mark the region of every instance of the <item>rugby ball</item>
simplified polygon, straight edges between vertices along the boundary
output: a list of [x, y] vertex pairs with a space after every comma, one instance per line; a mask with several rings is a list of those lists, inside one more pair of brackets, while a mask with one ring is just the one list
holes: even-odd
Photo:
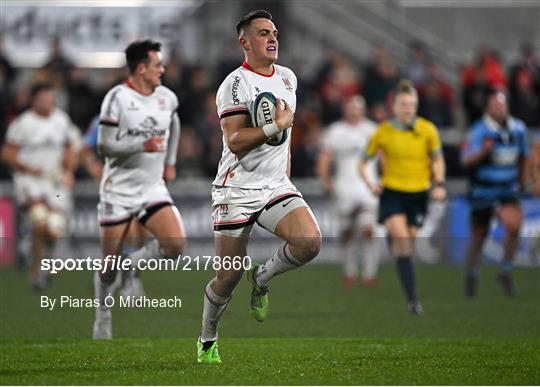
[[[274, 122], [277, 102], [276, 97], [270, 92], [261, 92], [256, 98], [252, 105], [251, 114], [252, 123], [254, 127], [261, 127], [267, 124]], [[288, 129], [286, 129], [270, 138], [265, 143], [272, 146], [278, 146], [282, 144], [286, 141], [288, 134]]]

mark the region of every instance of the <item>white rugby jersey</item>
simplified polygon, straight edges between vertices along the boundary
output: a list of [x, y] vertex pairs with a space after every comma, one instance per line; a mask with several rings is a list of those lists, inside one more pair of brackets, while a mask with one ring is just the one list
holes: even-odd
[[[39, 184], [39, 179], [57, 180], [62, 176], [64, 152], [66, 145], [72, 142], [72, 130], [76, 130], [67, 114], [63, 111], [59, 109], [54, 109], [49, 116], [45, 117], [38, 114], [31, 110], [27, 110], [15, 119], [8, 128], [6, 136], [6, 142], [15, 145], [19, 147], [17, 155], [18, 161], [27, 166], [40, 169], [44, 175], [38, 178], [34, 177], [36, 184]], [[16, 181], [21, 178], [28, 175], [19, 171], [14, 171], [14, 177]]]
[[[170, 90], [163, 86], [158, 86], [150, 95], [145, 95], [135, 90], [129, 81], [112, 88], [107, 94], [102, 104], [100, 116], [100, 124], [98, 138], [98, 149], [105, 157], [105, 165], [100, 187], [100, 194], [107, 192], [128, 203], [132, 197], [139, 197], [150, 187], [156, 184], [163, 184], [164, 163], [175, 164], [179, 132], [179, 124], [177, 115], [178, 101], [176, 95]], [[144, 142], [155, 136], [161, 136], [167, 147], [167, 152], [144, 152]]]
[[[349, 191], [353, 194], [366, 194], [371, 195], [370, 191], [359, 174], [359, 163], [370, 138], [376, 130], [376, 124], [368, 119], [364, 119], [354, 126], [344, 121], [338, 121], [330, 125], [323, 137], [323, 150], [327, 150], [332, 153], [336, 168], [335, 185], [338, 195]], [[376, 167], [374, 162], [368, 164], [368, 172], [372, 180], [375, 181], [376, 175]]]
[[[264, 188], [275, 188], [288, 178], [286, 174], [291, 134], [291, 128], [287, 128], [287, 139], [279, 146], [264, 144], [245, 153], [237, 156], [229, 150], [225, 136], [223, 136], [223, 150], [216, 177], [212, 184], [219, 186], [259, 189]], [[296, 96], [297, 80], [295, 74], [288, 68], [277, 65], [273, 65], [273, 71], [271, 75], [264, 75], [254, 72], [245, 61], [240, 67], [228, 75], [219, 88], [216, 98], [217, 110], [220, 118], [238, 114], [249, 115], [252, 103], [261, 92], [272, 92], [276, 97], [286, 101], [294, 113], [296, 107]]]

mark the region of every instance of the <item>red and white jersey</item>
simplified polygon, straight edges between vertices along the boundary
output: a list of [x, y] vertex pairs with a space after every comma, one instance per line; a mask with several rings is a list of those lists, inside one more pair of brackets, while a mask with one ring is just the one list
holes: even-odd
[[118, 202], [125, 202], [126, 205], [132, 202], [131, 198], [141, 197], [147, 190], [157, 184], [163, 184], [164, 165], [168, 156], [166, 152], [144, 152], [144, 142], [155, 136], [162, 137], [164, 144], [168, 144], [171, 128], [174, 124], [178, 102], [176, 95], [170, 90], [163, 86], [158, 86], [153, 93], [146, 95], [136, 91], [130, 83], [126, 82], [111, 89], [104, 98], [101, 109], [98, 142], [98, 149], [105, 157], [105, 165], [100, 187], [100, 195], [108, 194], [116, 197]]
[[[366, 118], [355, 125], [342, 121], [338, 121], [330, 125], [324, 134], [322, 150], [331, 152], [335, 163], [335, 184], [336, 194], [340, 197], [354, 196], [371, 198], [373, 195], [360, 176], [358, 170], [360, 160], [364, 152], [370, 138], [376, 130], [376, 124]], [[368, 172], [373, 182], [376, 181], [376, 168], [375, 163], [368, 163]]]
[[[291, 134], [291, 128], [287, 128], [286, 139], [281, 145], [276, 146], [265, 144], [237, 156], [231, 152], [227, 145], [225, 137], [223, 137], [223, 150], [216, 177], [213, 182], [214, 186], [257, 189], [277, 187], [288, 179], [286, 174]], [[296, 106], [296, 100], [297, 78], [291, 70], [282, 66], [274, 65], [272, 75], [264, 75], [254, 72], [245, 61], [243, 65], [228, 75], [219, 88], [216, 98], [217, 110], [220, 118], [238, 114], [249, 115], [254, 101], [261, 92], [272, 92], [276, 98], [280, 98], [288, 104], [294, 113]]]

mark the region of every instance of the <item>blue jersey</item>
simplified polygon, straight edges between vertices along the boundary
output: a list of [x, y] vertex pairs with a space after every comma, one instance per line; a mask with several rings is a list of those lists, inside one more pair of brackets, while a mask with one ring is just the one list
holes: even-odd
[[84, 137], [84, 140], [85, 144], [89, 146], [95, 152], [97, 151], [98, 131], [99, 125], [100, 119], [99, 121], [99, 116], [96, 116], [91, 122], [88, 127]]
[[520, 120], [510, 117], [507, 122], [507, 128], [502, 129], [491, 119], [484, 117], [473, 124], [469, 133], [467, 143], [463, 151], [462, 157], [464, 158], [481, 150], [485, 140], [489, 138], [493, 140], [494, 144], [492, 150], [484, 160], [471, 171], [471, 194], [472, 198], [479, 197], [509, 196], [518, 193], [518, 186], [521, 160], [528, 156], [527, 130], [525, 124]]

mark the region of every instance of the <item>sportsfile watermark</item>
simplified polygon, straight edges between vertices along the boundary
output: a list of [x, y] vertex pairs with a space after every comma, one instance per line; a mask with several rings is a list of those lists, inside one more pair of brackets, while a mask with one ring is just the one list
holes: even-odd
[[138, 270], [141, 271], [166, 271], [231, 270], [249, 270], [252, 266], [252, 259], [248, 256], [226, 256], [222, 257], [209, 255], [195, 256], [181, 255], [174, 259], [166, 258], [151, 258], [132, 260], [128, 257], [124, 258], [116, 255], [108, 255], [103, 258], [94, 258], [89, 256], [85, 258], [46, 258], [42, 259], [40, 264], [41, 270], [52, 274], [56, 274], [62, 271], [98, 271], [104, 273], [111, 270], [118, 271]]

